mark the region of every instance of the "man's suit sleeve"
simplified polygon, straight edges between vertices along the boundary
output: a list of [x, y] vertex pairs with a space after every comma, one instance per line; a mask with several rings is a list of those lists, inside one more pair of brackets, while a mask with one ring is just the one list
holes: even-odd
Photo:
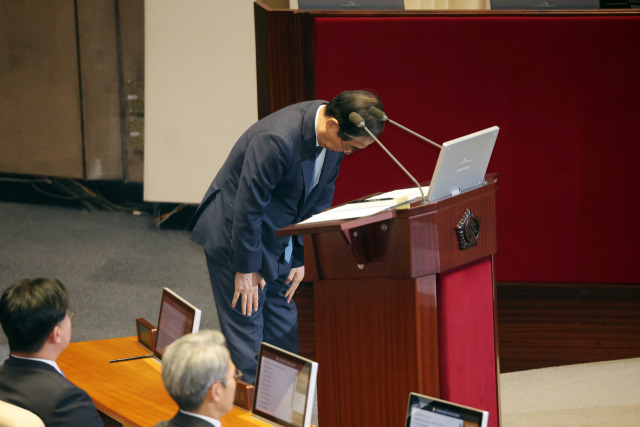
[[237, 272], [248, 273], [259, 271], [262, 267], [262, 245], [261, 236], [264, 213], [265, 208], [271, 199], [272, 191], [282, 178], [285, 172], [290, 166], [292, 153], [291, 142], [282, 136], [271, 132], [264, 132], [255, 136], [246, 149], [242, 172], [239, 181], [234, 206], [234, 213], [232, 235], [233, 264], [232, 269]]
[[87, 393], [83, 390], [77, 387], [73, 387], [68, 389], [62, 393], [53, 411], [51, 423], [46, 426], [50, 427], [105, 427], [93, 402]]

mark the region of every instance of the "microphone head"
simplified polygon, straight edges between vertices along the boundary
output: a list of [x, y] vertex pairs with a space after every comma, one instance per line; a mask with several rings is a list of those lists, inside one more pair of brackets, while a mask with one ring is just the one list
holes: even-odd
[[349, 115], [349, 119], [352, 123], [361, 128], [365, 126], [365, 122], [363, 118], [357, 113], [352, 111]]
[[369, 114], [379, 120], [386, 121], [388, 120], [388, 118], [384, 112], [377, 108], [373, 106], [371, 106], [369, 110]]

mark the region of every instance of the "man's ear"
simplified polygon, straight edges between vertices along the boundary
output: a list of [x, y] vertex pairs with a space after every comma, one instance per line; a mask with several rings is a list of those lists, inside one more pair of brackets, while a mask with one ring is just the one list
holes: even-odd
[[329, 117], [327, 120], [326, 125], [327, 129], [330, 129], [334, 130], [334, 128], [337, 129], [339, 129], [339, 123], [337, 119], [332, 117]]
[[216, 403], [220, 401], [222, 396], [222, 384], [220, 381], [216, 381], [210, 388], [208, 391], [205, 396], [205, 400], [208, 400]]
[[50, 344], [56, 344], [62, 341], [60, 326], [56, 325], [51, 332], [48, 337], [47, 340]]

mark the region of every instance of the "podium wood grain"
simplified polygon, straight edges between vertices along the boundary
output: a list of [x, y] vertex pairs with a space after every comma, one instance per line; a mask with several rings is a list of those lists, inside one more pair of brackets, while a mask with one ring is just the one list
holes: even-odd
[[[434, 203], [413, 203], [406, 209], [391, 210], [360, 218], [296, 224], [277, 231], [279, 235], [298, 234], [304, 236], [306, 279], [313, 282], [311, 291], [296, 295], [313, 299], [301, 304], [298, 311], [300, 324], [313, 322], [313, 327], [300, 328], [301, 335], [310, 331], [314, 333], [315, 359], [319, 364], [318, 389], [318, 410], [320, 422], [331, 426], [399, 425], [406, 416], [407, 397], [412, 391], [491, 411], [491, 427], [499, 426], [498, 355], [496, 341], [493, 269], [492, 256], [497, 252], [496, 217], [497, 174], [485, 176], [487, 185]], [[460, 250], [458, 228], [467, 217], [467, 212], [473, 213], [481, 223], [476, 245]], [[305, 336], [303, 351], [308, 351], [310, 339]], [[371, 394], [367, 390], [381, 390]]]

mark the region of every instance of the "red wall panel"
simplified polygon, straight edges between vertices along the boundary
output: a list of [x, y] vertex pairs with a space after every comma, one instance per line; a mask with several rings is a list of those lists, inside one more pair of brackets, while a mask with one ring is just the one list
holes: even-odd
[[[640, 206], [640, 193], [636, 185], [640, 138], [640, 58], [637, 47], [640, 17], [502, 17], [316, 18], [315, 24], [316, 97], [329, 99], [342, 90], [367, 88], [381, 95], [389, 117], [439, 143], [494, 125], [501, 128], [488, 172], [499, 172], [497, 281], [604, 283], [639, 283], [634, 225]], [[338, 179], [335, 204], [363, 195], [413, 185], [375, 146], [346, 158]], [[437, 149], [388, 125], [381, 139], [394, 155], [421, 181], [430, 180], [437, 157]]]

